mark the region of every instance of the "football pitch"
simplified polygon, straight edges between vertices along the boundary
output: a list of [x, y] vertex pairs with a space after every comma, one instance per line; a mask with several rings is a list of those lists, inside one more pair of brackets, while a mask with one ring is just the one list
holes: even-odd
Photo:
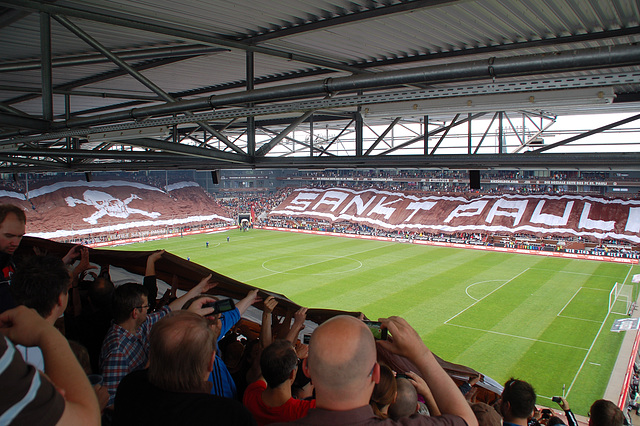
[[[283, 294], [302, 306], [360, 311], [372, 319], [394, 315], [402, 316], [417, 330], [429, 348], [445, 360], [469, 366], [501, 383], [513, 376], [531, 382], [538, 393], [538, 403], [559, 408], [550, 399], [564, 391], [575, 413], [586, 415], [591, 403], [603, 396], [624, 335], [610, 331], [613, 321], [626, 316], [628, 302], [637, 298], [637, 290], [631, 283], [632, 275], [640, 273], [640, 267], [613, 263], [418, 245], [260, 230], [233, 231], [172, 238], [117, 247], [123, 250], [148, 250], [163, 249], [245, 283]], [[610, 311], [610, 293], [617, 281], [619, 294]]]

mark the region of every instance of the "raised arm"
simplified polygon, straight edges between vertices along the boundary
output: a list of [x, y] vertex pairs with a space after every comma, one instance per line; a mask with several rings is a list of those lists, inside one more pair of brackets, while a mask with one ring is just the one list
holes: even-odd
[[386, 319], [380, 319], [384, 327], [388, 329], [392, 337], [392, 340], [378, 342], [385, 348], [410, 360], [418, 367], [428, 386], [431, 390], [435, 401], [442, 414], [452, 414], [463, 418], [469, 426], [478, 426], [477, 419], [466, 400], [454, 382], [439, 364], [429, 349], [425, 346], [417, 332], [403, 319], [399, 317], [391, 317]]
[[0, 331], [15, 343], [21, 344], [25, 346], [38, 346], [42, 350], [48, 377], [64, 397], [65, 401], [64, 411], [58, 424], [73, 425], [100, 425], [100, 410], [96, 396], [84, 372], [73, 354], [64, 336], [37, 314], [35, 310], [19, 306], [0, 314]]
[[158, 293], [157, 282], [155, 264], [162, 256], [165, 252], [165, 250], [158, 250], [149, 255], [147, 259], [146, 267], [145, 271], [145, 275], [143, 279], [143, 286], [147, 289], [148, 293], [148, 300], [151, 310], [155, 309], [157, 302], [157, 291]]
[[242, 299], [237, 303], [236, 302], [236, 307], [239, 311], [242, 316], [250, 306], [257, 301], [258, 301], [258, 289], [255, 289], [250, 291], [249, 292], [246, 297]]
[[411, 371], [406, 373], [406, 375], [411, 384], [413, 385], [416, 390], [416, 392], [424, 398], [425, 402], [431, 416], [437, 416], [441, 415], [441, 413], [434, 398], [433, 394], [424, 380], [419, 375]]
[[287, 334], [285, 339], [290, 341], [294, 344], [300, 331], [305, 327], [304, 323], [306, 319], [307, 308], [302, 307], [294, 315], [294, 320], [293, 324]]
[[278, 302], [273, 296], [269, 296], [264, 302], [262, 317], [262, 322], [260, 335], [260, 339], [261, 345], [263, 349], [270, 345], [273, 341], [272, 328], [272, 317], [274, 308], [277, 306]]
[[171, 302], [168, 306], [173, 310], [180, 310], [186, 302], [194, 297], [206, 292], [218, 284], [215, 282], [211, 282], [210, 280], [212, 276], [210, 273], [209, 275], [203, 278], [200, 282], [181, 297]]

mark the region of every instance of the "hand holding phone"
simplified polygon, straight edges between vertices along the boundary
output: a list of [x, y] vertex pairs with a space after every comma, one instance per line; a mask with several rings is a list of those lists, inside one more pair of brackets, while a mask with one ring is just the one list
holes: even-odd
[[220, 300], [203, 304], [202, 308], [207, 308], [214, 307], [214, 312], [208, 315], [213, 315], [226, 312], [235, 309], [235, 304], [233, 299], [224, 299]]
[[388, 334], [388, 330], [385, 328], [381, 328], [381, 322], [377, 321], [372, 321], [364, 320], [365, 325], [370, 329], [373, 335], [375, 340], [387, 340]]

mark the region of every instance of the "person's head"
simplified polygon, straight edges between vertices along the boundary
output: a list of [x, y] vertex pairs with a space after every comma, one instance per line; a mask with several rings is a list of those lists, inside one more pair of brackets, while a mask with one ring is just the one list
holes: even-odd
[[23, 236], [24, 236], [26, 227], [26, 216], [24, 212], [20, 207], [10, 204], [0, 204], [0, 252], [7, 254], [12, 255], [18, 247]]
[[62, 314], [66, 308], [68, 299], [68, 288], [70, 280], [70, 275], [61, 259], [53, 256], [32, 256], [22, 263], [13, 275], [10, 290], [16, 303], [36, 310], [42, 317], [54, 320]]
[[400, 377], [396, 378], [397, 390], [397, 394], [396, 401], [391, 404], [388, 411], [388, 415], [394, 420], [410, 416], [416, 412], [418, 399], [417, 391], [413, 385], [407, 378]]
[[267, 383], [268, 387], [273, 389], [283, 384], [290, 386], [295, 377], [298, 359], [295, 351], [292, 345], [288, 340], [278, 339], [263, 350], [260, 359], [260, 364], [262, 375]]
[[107, 277], [99, 276], [94, 279], [94, 281], [89, 283], [88, 288], [88, 296], [92, 304], [96, 309], [103, 310], [111, 310], [112, 299], [115, 288], [114, 283]]
[[148, 300], [148, 292], [144, 286], [136, 283], [126, 283], [117, 287], [113, 293], [112, 305], [114, 322], [120, 325], [131, 319], [137, 326], [141, 325], [146, 319], [149, 307]]
[[564, 424], [563, 420], [556, 416], [551, 416], [548, 420], [546, 424], [548, 426], [564, 425]]
[[475, 403], [470, 405], [470, 406], [480, 426], [502, 426], [502, 418], [495, 409], [491, 406], [485, 403], [481, 402]]
[[623, 426], [624, 417], [622, 411], [612, 401], [601, 399], [595, 401], [590, 408], [589, 417], [589, 426]]
[[71, 349], [86, 375], [92, 374], [92, 369], [90, 361], [90, 357], [87, 348], [80, 343], [76, 341], [72, 340], [68, 340], [68, 343]]
[[304, 373], [302, 368], [299, 368], [296, 374], [296, 377], [291, 387], [292, 396], [297, 399], [308, 399], [313, 397], [314, 392], [314, 388], [312, 383], [310, 379]]
[[341, 315], [331, 318], [319, 326], [312, 335], [309, 350], [309, 357], [304, 361], [305, 373], [311, 378], [316, 390], [317, 405], [321, 407], [326, 401], [330, 401], [334, 409], [340, 410], [359, 407], [368, 404], [374, 385], [379, 379], [379, 367], [376, 361], [376, 350], [374, 338], [371, 332], [364, 323], [354, 317]]
[[505, 384], [501, 399], [501, 409], [503, 417], [508, 421], [516, 419], [526, 419], [532, 414], [535, 407], [536, 396], [534, 388], [528, 383], [524, 381], [511, 378]]
[[384, 419], [388, 417], [387, 412], [388, 406], [395, 401], [397, 393], [397, 385], [395, 376], [393, 372], [388, 366], [381, 364], [380, 367], [380, 380], [375, 384], [373, 392], [370, 399], [370, 403], [376, 416]]
[[164, 390], [179, 392], [206, 391], [205, 385], [210, 372], [212, 371], [215, 354], [216, 338], [206, 318], [188, 311], [180, 310], [171, 313], [157, 322], [152, 328], [149, 336], [150, 344], [148, 378], [150, 383]]

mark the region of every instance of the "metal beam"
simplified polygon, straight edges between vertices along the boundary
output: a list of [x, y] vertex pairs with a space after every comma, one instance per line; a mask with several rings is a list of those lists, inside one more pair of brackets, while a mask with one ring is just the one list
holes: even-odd
[[367, 150], [364, 155], [367, 156], [374, 150], [377, 146], [399, 121], [400, 121], [401, 117], [396, 117], [388, 126], [376, 140]]
[[50, 128], [50, 123], [49, 121], [27, 116], [23, 115], [19, 115], [11, 114], [0, 113], [0, 125], [6, 125], [10, 126], [23, 128], [32, 129], [42, 132], [46, 131]]
[[50, 16], [48, 13], [40, 12], [40, 30], [41, 74], [42, 95], [43, 113], [43, 118], [49, 121], [53, 121], [53, 102], [52, 81], [51, 58], [51, 39]]
[[456, 168], [465, 169], [544, 169], [549, 168], [564, 169], [568, 168], [584, 170], [640, 170], [640, 153], [604, 153], [596, 155], [584, 154], [549, 154], [539, 155], [528, 153], [522, 154], [496, 154], [452, 155], [446, 154], [430, 156], [416, 155], [372, 156], [362, 157], [352, 156], [316, 157], [312, 159], [307, 156], [281, 158], [277, 157], [258, 157], [253, 167], [258, 168], [385, 168], [415, 167], [417, 163], [423, 168], [450, 169], [454, 164]]
[[[246, 52], [245, 56], [246, 60], [245, 68], [246, 78], [246, 90], [249, 91], [254, 90], [255, 86], [255, 67], [254, 52]], [[246, 130], [247, 138], [247, 154], [251, 156], [255, 155], [256, 145], [255, 131], [256, 129], [254, 116], [248, 116]], [[251, 108], [255, 105], [252, 103], [248, 103], [247, 107]]]
[[[73, 90], [54, 89], [52, 90], [53, 94], [93, 97], [123, 99], [130, 99], [148, 101], [158, 101], [161, 99], [157, 96], [146, 95], [133, 95], [130, 93], [104, 92]], [[28, 93], [32, 93], [41, 95], [42, 91], [42, 88], [29, 87], [14, 85], [0, 85], [0, 90]]]
[[305, 96], [391, 87], [417, 83], [443, 83], [463, 80], [467, 81], [491, 78], [493, 75], [497, 78], [552, 73], [552, 72], [590, 69], [600, 67], [614, 67], [640, 64], [640, 44], [629, 44], [558, 52], [553, 55], [543, 54], [526, 55], [517, 57], [493, 58], [489, 61], [483, 60], [382, 72], [371, 75], [362, 75], [326, 79], [319, 81], [259, 89], [248, 92], [234, 93], [181, 101], [166, 105], [154, 106], [107, 114], [97, 117], [75, 118], [66, 123], [65, 127], [83, 126], [109, 123], [133, 118], [180, 113], [187, 110], [192, 111], [207, 110], [227, 105], [272, 101], [278, 99], [292, 99]]
[[640, 119], [640, 114], [638, 114], [615, 122], [583, 133], [552, 144], [546, 146], [532, 151], [532, 152], [537, 153], [541, 153], [550, 150], [559, 146], [562, 146], [583, 138], [626, 124]]
[[[447, 129], [452, 126], [457, 126], [467, 122], [468, 121], [485, 115], [485, 113], [478, 113], [457, 122], [453, 122], [448, 126], [443, 126], [430, 132], [425, 135], [420, 135], [413, 138], [401, 144], [387, 150], [379, 155], [386, 155], [415, 143], [422, 140], [426, 137], [430, 137], [443, 132], [448, 131]], [[438, 143], [434, 149], [440, 144]], [[433, 149], [431, 153], [434, 153]]]
[[267, 143], [262, 145], [256, 152], [256, 157], [264, 156], [279, 143], [292, 131], [313, 114], [313, 111], [308, 111], [301, 116], [296, 119], [286, 128], [279, 134]]
[[[119, 69], [91, 76], [54, 86], [53, 90], [69, 90], [86, 85], [97, 83], [126, 75], [126, 71]], [[149, 61], [132, 67], [137, 71], [147, 70], [192, 58], [190, 57], [179, 57], [175, 58], [161, 59]], [[38, 98], [40, 94], [31, 94], [21, 96], [4, 101], [5, 104], [15, 104]]]
[[131, 19], [108, 13], [103, 11], [99, 13], [66, 6], [46, 4], [31, 0], [2, 0], [1, 4], [6, 4], [17, 9], [36, 10], [42, 11], [52, 14], [70, 16], [87, 20], [146, 31], [199, 42], [210, 45], [226, 47], [254, 52], [315, 65], [325, 68], [352, 73], [358, 73], [367, 72], [347, 65], [310, 56], [281, 50], [257, 46], [246, 43], [201, 33], [191, 30], [178, 29], [175, 24], [171, 26], [161, 23], [151, 23], [148, 18], [143, 22], [138, 19]]
[[204, 158], [236, 163], [248, 163], [253, 159], [249, 156], [245, 155], [240, 155], [232, 153], [178, 143], [167, 142], [149, 138], [141, 138], [139, 139], [121, 141], [120, 144], [156, 149], [165, 152], [189, 156]]
[[[111, 52], [100, 43], [83, 30], [63, 16], [54, 16], [54, 19], [60, 23], [77, 36], [104, 55], [110, 60], [146, 87], [159, 96], [168, 103], [176, 103], [175, 99], [149, 79], [137, 71]], [[230, 148], [242, 155], [243, 151], [232, 143], [223, 135], [214, 129], [205, 122], [196, 122], [202, 127], [214, 135]], [[190, 115], [191, 111], [183, 111], [186, 115]]]
[[[218, 48], [193, 44], [185, 44], [187, 45], [164, 46], [149, 48], [115, 49], [112, 52], [122, 59], [133, 61], [138, 61], [162, 58], [175, 58], [185, 56], [197, 56], [223, 52], [228, 52], [229, 49]], [[52, 58], [51, 64], [53, 68], [104, 63], [110, 62], [107, 58], [100, 54], [90, 53], [75, 55], [61, 55]], [[41, 68], [41, 61], [29, 59], [28, 60], [20, 59], [21, 60], [3, 61], [0, 65], [0, 72], [6, 72], [36, 70]]]

